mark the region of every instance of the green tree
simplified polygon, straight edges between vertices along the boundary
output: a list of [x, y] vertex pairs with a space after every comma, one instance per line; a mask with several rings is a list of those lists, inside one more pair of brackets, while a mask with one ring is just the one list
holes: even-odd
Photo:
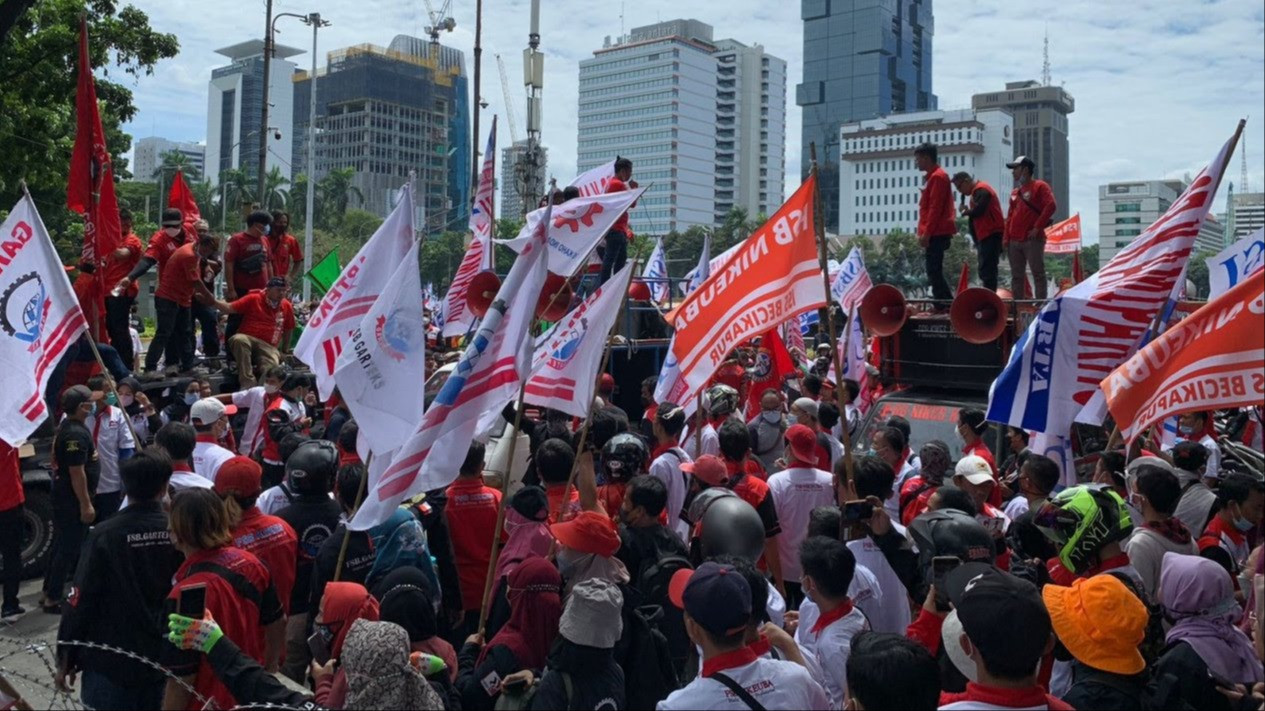
[[322, 216], [322, 224], [326, 226], [339, 224], [344, 218], [353, 199], [357, 205], [362, 205], [364, 201], [364, 196], [360, 189], [353, 184], [354, 177], [356, 172], [354, 168], [345, 168], [331, 171], [319, 183], [321, 193], [324, 197]]
[[290, 185], [290, 181], [282, 175], [279, 167], [275, 166], [264, 175], [264, 190], [262, 202], [262, 209], [270, 211], [276, 209], [282, 209], [286, 207], [288, 200], [286, 186]]
[[1185, 277], [1195, 285], [1196, 293], [1186, 295], [1188, 299], [1202, 298], [1206, 300], [1210, 291], [1210, 282], [1209, 271], [1206, 260], [1215, 256], [1218, 252], [1214, 250], [1202, 249], [1190, 256]]
[[108, 147], [114, 156], [115, 175], [125, 180], [131, 177], [122, 155], [131, 148], [131, 137], [121, 131], [120, 124], [132, 119], [136, 112], [131, 89], [114, 78], [133, 82], [139, 77], [151, 74], [159, 61], [175, 56], [179, 48], [175, 35], [153, 31], [145, 13], [129, 5], [119, 9], [116, 0], [6, 0], [0, 7], [0, 148], [5, 168], [0, 174], [0, 205], [11, 206], [21, 194], [19, 180], [24, 178], [50, 232], [54, 235], [64, 258], [73, 258], [79, 247], [71, 241], [73, 224], [82, 232], [82, 219], [65, 208], [65, 190], [75, 133], [75, 104], [80, 16], [86, 16], [90, 37], [91, 65], [97, 68], [96, 88]]
[[222, 213], [221, 231], [227, 231], [237, 227], [255, 199], [252, 190], [254, 183], [249, 177], [244, 170], [240, 169], [226, 169], [220, 173], [220, 189], [224, 203], [221, 207]]
[[[292, 229], [302, 229], [306, 223], [306, 202], [308, 183], [308, 178], [306, 174], [301, 173], [294, 176], [287, 193], [286, 210], [290, 213]], [[314, 214], [317, 218], [321, 215], [324, 198], [319, 180], [314, 187]], [[315, 219], [316, 224], [320, 224], [320, 219]]]
[[206, 178], [190, 184], [190, 189], [202, 215], [210, 224], [215, 224], [214, 213], [218, 212], [219, 192]]
[[201, 172], [184, 153], [176, 150], [163, 153], [161, 164], [154, 170], [153, 175], [148, 177], [156, 180], [161, 176], [165, 183], [169, 183], [176, 170], [180, 170], [184, 175], [185, 180], [191, 183], [201, 179]]
[[[467, 249], [467, 233], [453, 231], [427, 236], [421, 247], [421, 277], [423, 283], [432, 283], [441, 294], [445, 293]], [[498, 251], [507, 254], [512, 262], [513, 252], [508, 249], [502, 249]]]
[[372, 213], [359, 209], [351, 209], [344, 214], [338, 228], [334, 231], [340, 235], [343, 239], [356, 244], [356, 249], [365, 242], [382, 223], [383, 219]]

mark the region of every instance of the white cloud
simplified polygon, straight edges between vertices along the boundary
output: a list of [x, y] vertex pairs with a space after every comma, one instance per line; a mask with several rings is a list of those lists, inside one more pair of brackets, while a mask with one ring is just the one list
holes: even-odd
[[[994, 0], [959, 0], [936, 3], [932, 85], [944, 109], [969, 106], [971, 94], [1000, 89], [1007, 81], [1040, 78], [1042, 35], [1049, 28], [1052, 77], [1074, 96], [1077, 110], [1070, 116], [1072, 210], [1083, 213], [1089, 239], [1097, 239], [1097, 186], [1115, 180], [1151, 179], [1197, 171], [1210, 159], [1241, 117], [1251, 117], [1246, 133], [1250, 181], [1256, 191], [1265, 186], [1265, 47], [1265, 11], [1258, 0], [1177, 3], [1155, 0], [1121, 3], [1080, 0], [1035, 5]], [[787, 161], [790, 192], [800, 169], [800, 110], [792, 101], [802, 70], [802, 26], [796, 1], [776, 5], [748, 0], [690, 4], [653, 0], [617, 4], [556, 0], [542, 4], [541, 50], [547, 54], [543, 140], [549, 149], [550, 173], [564, 181], [575, 174], [577, 63], [602, 45], [603, 38], [625, 29], [685, 15], [713, 24], [716, 37], [763, 44], [770, 53], [788, 60]], [[150, 15], [154, 28], [178, 34], [183, 51], [134, 85], [139, 112], [130, 129], [137, 138], [155, 134], [178, 140], [202, 140], [205, 135], [206, 85], [211, 69], [224, 63], [214, 50], [263, 33], [264, 13], [260, 0], [222, 0], [216, 3], [132, 1]], [[423, 36], [428, 20], [422, 3], [379, 0], [276, 0], [273, 12], [320, 13], [334, 24], [320, 32], [320, 52], [366, 42], [385, 46], [396, 33]], [[520, 56], [527, 42], [529, 7], [527, 0], [485, 2], [482, 97], [488, 102], [480, 127], [485, 134], [493, 113], [506, 117], [495, 54], [503, 54], [519, 120], [525, 119]], [[471, 74], [475, 4], [463, 1], [452, 8], [458, 28], [440, 40], [465, 51]], [[279, 43], [310, 48], [310, 31], [291, 17], [279, 21]], [[1227, 178], [1239, 184], [1237, 155]], [[310, 64], [309, 55], [293, 58], [301, 67]]]

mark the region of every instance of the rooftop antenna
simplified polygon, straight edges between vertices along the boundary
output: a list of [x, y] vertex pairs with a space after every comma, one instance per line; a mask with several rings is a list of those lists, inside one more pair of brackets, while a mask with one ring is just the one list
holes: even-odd
[[621, 2], [620, 19], [621, 26], [620, 31], [620, 37], [622, 43], [625, 30], [624, 2]]
[[1247, 154], [1246, 139], [1246, 134], [1241, 139], [1239, 150], [1241, 155], [1241, 167], [1240, 192], [1245, 193], [1251, 192], [1248, 180]]
[[1043, 86], [1050, 86], [1051, 82], [1051, 78], [1049, 54], [1049, 45], [1048, 22], [1045, 29], [1043, 56], [1042, 81]]

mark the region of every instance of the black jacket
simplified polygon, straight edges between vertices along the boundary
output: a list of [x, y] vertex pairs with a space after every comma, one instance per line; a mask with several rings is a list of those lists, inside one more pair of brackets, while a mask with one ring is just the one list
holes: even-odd
[[[317, 609], [327, 583], [333, 580], [335, 569], [346, 526], [340, 524], [328, 538], [321, 544], [314, 562], [310, 579], [310, 592], [308, 610], [313, 611]], [[352, 531], [350, 535], [341, 574], [338, 579], [343, 582], [364, 583], [375, 559], [375, 553], [368, 531]], [[309, 626], [313, 620], [309, 618]]]
[[1072, 683], [1067, 693], [1062, 696], [1063, 700], [1076, 709], [1112, 709], [1116, 711], [1140, 711], [1142, 707], [1142, 697], [1146, 687], [1147, 675], [1143, 673], [1131, 676], [1116, 674], [1094, 669], [1076, 661], [1072, 661]]
[[[91, 530], [85, 543], [58, 632], [58, 641], [88, 641], [126, 649], [152, 660], [160, 659], [166, 646], [165, 600], [171, 591], [173, 578], [182, 561], [182, 556], [172, 545], [168, 531], [168, 518], [157, 501], [134, 503]], [[59, 650], [73, 669], [88, 669], [103, 673], [117, 684], [132, 685], [163, 682], [162, 672], [112, 652], [62, 645]]]
[[524, 668], [510, 649], [503, 645], [497, 645], [490, 648], [486, 657], [481, 664], [477, 663], [482, 649], [472, 644], [465, 644], [460, 650], [458, 659], [459, 671], [455, 685], [461, 696], [462, 709], [466, 711], [491, 711], [500, 695], [499, 688], [501, 679], [513, 673], [520, 671]]
[[[624, 676], [622, 669], [615, 662], [611, 650], [578, 645], [560, 637], [548, 657], [546, 670], [537, 687], [530, 705], [530, 709], [573, 709], [577, 710], [602, 709], [619, 709], [625, 707]], [[565, 677], [569, 677], [571, 690], [568, 696]]]
[[636, 587], [640, 586], [643, 569], [668, 556], [679, 556], [688, 559], [689, 551], [677, 535], [666, 527], [658, 524], [648, 527], [634, 528], [621, 524], [619, 530], [621, 545], [616, 556], [625, 566], [631, 577], [630, 584]]
[[293, 503], [277, 512], [277, 516], [290, 524], [298, 537], [298, 555], [295, 573], [295, 582], [290, 601], [290, 614], [295, 615], [308, 612], [315, 559], [322, 546], [338, 527], [340, 511], [338, 505], [325, 494], [297, 496]]
[[1177, 642], [1165, 648], [1155, 665], [1153, 676], [1156, 684], [1161, 691], [1157, 693], [1157, 701], [1162, 702], [1164, 708], [1191, 708], [1203, 711], [1227, 711], [1232, 708], [1228, 699], [1217, 691], [1217, 685], [1209, 675], [1208, 666], [1187, 642]]
[[245, 708], [253, 705], [272, 704], [308, 711], [325, 708], [315, 703], [312, 696], [293, 691], [246, 654], [228, 637], [224, 635], [212, 648], [206, 657], [216, 676], [227, 688], [237, 702]]

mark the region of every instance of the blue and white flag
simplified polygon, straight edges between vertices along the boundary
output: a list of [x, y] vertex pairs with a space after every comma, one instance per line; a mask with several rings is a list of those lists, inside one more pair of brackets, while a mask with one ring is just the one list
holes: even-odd
[[707, 234], [704, 238], [704, 241], [698, 264], [690, 274], [687, 282], [685, 282], [684, 292], [688, 294], [693, 291], [710, 277], [711, 271], [711, 262], [710, 255], [711, 235]]
[[649, 288], [653, 301], [661, 304], [667, 302], [670, 298], [670, 291], [664, 246], [662, 237], [658, 237], [654, 248], [646, 263], [641, 276]]
[[1178, 281], [1182, 279], [1197, 235], [1211, 206], [1233, 143], [1232, 138], [1197, 176], [1173, 205], [1154, 223], [1093, 276], [1050, 300], [1015, 344], [1008, 364], [991, 386], [988, 420], [1066, 437], [1074, 420], [1099, 389], [1100, 382], [1134, 353], [1153, 319], [1169, 300]]
[[859, 304], [864, 295], [873, 285], [865, 265], [862, 253], [858, 247], [853, 247], [846, 260], [842, 263], [837, 271], [831, 271], [831, 300], [839, 304], [845, 313], [851, 312], [854, 306]]

